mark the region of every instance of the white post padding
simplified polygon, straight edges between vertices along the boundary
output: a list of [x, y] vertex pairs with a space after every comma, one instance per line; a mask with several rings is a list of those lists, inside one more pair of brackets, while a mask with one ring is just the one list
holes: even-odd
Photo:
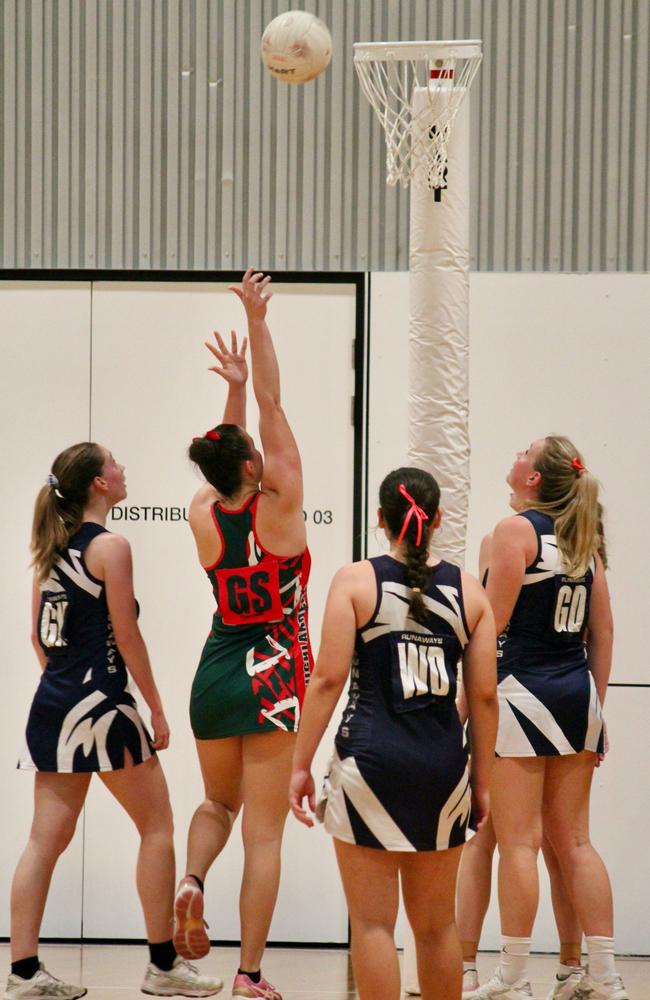
[[[434, 553], [463, 565], [469, 495], [469, 468], [470, 452], [468, 427], [469, 321], [469, 103], [466, 95], [457, 113], [448, 143], [448, 187], [442, 190], [440, 202], [436, 202], [432, 191], [412, 182], [410, 205], [410, 331], [409, 356], [409, 463], [432, 473], [439, 483], [442, 493], [443, 525], [434, 538]], [[414, 94], [414, 112], [430, 99], [425, 88], [417, 88]], [[416, 120], [414, 127], [424, 127]]]
[[[409, 359], [409, 463], [432, 473], [441, 487], [442, 526], [434, 537], [432, 551], [462, 566], [464, 562], [470, 481], [469, 406], [469, 175], [470, 130], [469, 103], [465, 98], [457, 112], [448, 144], [448, 187], [441, 192], [441, 201], [435, 202], [433, 192], [415, 184], [411, 185], [410, 216], [410, 326]], [[406, 994], [419, 995], [415, 942], [411, 929], [406, 927], [403, 966], [403, 983]], [[430, 99], [425, 88], [418, 88], [414, 96], [415, 109]]]

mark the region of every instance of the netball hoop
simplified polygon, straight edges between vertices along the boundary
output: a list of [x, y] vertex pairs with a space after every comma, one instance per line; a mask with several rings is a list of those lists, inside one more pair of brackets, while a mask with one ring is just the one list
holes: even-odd
[[446, 187], [447, 156], [446, 151], [450, 133], [456, 114], [483, 58], [481, 41], [461, 40], [456, 41], [358, 43], [354, 44], [354, 63], [362, 88], [384, 129], [387, 150], [386, 163], [388, 184], [407, 186], [411, 181], [432, 191]]
[[469, 487], [468, 378], [469, 340], [469, 102], [464, 100], [482, 59], [482, 42], [477, 40], [355, 43], [354, 64], [362, 87], [383, 128], [386, 141], [387, 184], [411, 185], [409, 255], [410, 289], [409, 400], [409, 463], [432, 472], [442, 488], [443, 527], [434, 539], [434, 551], [462, 564], [464, 557]]

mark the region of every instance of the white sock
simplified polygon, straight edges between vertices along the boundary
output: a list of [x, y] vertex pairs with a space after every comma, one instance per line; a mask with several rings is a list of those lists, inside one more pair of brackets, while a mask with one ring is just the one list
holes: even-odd
[[589, 974], [594, 981], [602, 981], [616, 975], [614, 948], [614, 939], [601, 936], [586, 936], [587, 948], [589, 959]]
[[568, 978], [569, 976], [577, 971], [580, 971], [581, 967], [577, 966], [567, 965], [559, 962], [556, 974], [558, 980], [563, 980]]
[[471, 960], [463, 961], [463, 973], [472, 970], [476, 971], [477, 966], [476, 965], [476, 960]]
[[500, 974], [504, 983], [511, 985], [524, 978], [531, 945], [531, 938], [520, 938], [503, 936], [500, 958]]

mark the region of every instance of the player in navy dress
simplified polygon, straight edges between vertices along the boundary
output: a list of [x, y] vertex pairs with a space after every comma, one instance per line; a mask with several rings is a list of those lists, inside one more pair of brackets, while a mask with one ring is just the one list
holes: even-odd
[[[176, 954], [170, 936], [173, 905], [174, 865], [172, 816], [166, 782], [155, 752], [168, 747], [169, 731], [138, 624], [133, 588], [130, 547], [126, 539], [106, 531], [105, 520], [111, 507], [126, 497], [124, 470], [107, 450], [92, 442], [70, 446], [55, 459], [47, 483], [37, 496], [32, 537], [34, 576], [31, 638], [43, 673], [28, 718], [25, 746], [18, 767], [35, 771], [34, 816], [29, 840], [14, 875], [11, 894], [11, 971], [4, 996], [8, 1000], [36, 997], [73, 1000], [86, 994], [86, 988], [61, 982], [45, 970], [38, 959], [38, 936], [51, 876], [58, 857], [70, 842], [94, 771], [133, 820], [141, 837], [137, 882], [144, 913], [151, 960], [142, 983], [143, 992], [153, 995], [207, 996], [220, 991], [222, 980], [205, 977]], [[129, 691], [126, 664], [150, 709], [154, 737], [150, 738]]]
[[[455, 876], [471, 812], [478, 826], [488, 813], [487, 782], [492, 763], [497, 720], [495, 686], [495, 629], [489, 605], [479, 582], [454, 565], [429, 558], [430, 536], [440, 523], [439, 488], [429, 473], [405, 467], [389, 474], [380, 487], [379, 523], [390, 541], [390, 554], [342, 568], [333, 580], [326, 607], [320, 651], [304, 707], [291, 784], [291, 806], [298, 820], [313, 825], [301, 802], [306, 795], [314, 810], [314, 784], [310, 771], [313, 757], [350, 672], [349, 698], [337, 732], [334, 751], [318, 812], [334, 841], [352, 923], [352, 955], [356, 984], [361, 1000], [398, 1000], [400, 980], [393, 936], [401, 880], [407, 914], [414, 933], [421, 993], [425, 1000], [461, 998], [461, 952], [454, 921]], [[455, 706], [458, 661], [463, 658], [473, 753], [469, 771], [462, 727]]]
[[605, 868], [589, 838], [589, 797], [594, 767], [604, 745], [602, 709], [611, 667], [612, 619], [602, 556], [602, 523], [597, 481], [586, 468], [578, 451], [568, 438], [551, 436], [537, 440], [518, 456], [507, 478], [511, 491], [511, 505], [517, 513], [498, 524], [493, 535], [486, 588], [499, 631], [497, 656], [499, 708], [498, 755], [491, 786], [492, 814], [499, 847], [499, 892], [503, 941], [500, 964], [492, 980], [469, 995], [475, 1000], [524, 1000], [532, 995], [526, 968], [538, 899], [537, 856], [544, 831], [557, 857], [565, 885], [585, 934], [589, 956], [589, 972], [555, 984], [550, 997], [566, 1000], [627, 1000], [627, 994], [615, 969], [611, 889]]

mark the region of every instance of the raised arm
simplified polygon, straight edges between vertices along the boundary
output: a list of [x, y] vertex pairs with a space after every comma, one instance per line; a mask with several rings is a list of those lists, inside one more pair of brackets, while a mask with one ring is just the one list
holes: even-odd
[[225, 380], [228, 386], [228, 393], [223, 415], [222, 424], [235, 424], [245, 429], [246, 425], [246, 385], [248, 377], [248, 370], [246, 359], [247, 337], [243, 339], [241, 349], [238, 349], [237, 337], [235, 331], [231, 331], [231, 350], [227, 348], [220, 334], [216, 330], [214, 334], [216, 345], [210, 342], [204, 344], [210, 351], [218, 363], [209, 369]]
[[241, 300], [246, 312], [251, 350], [253, 387], [259, 410], [260, 420], [259, 427], [264, 459], [262, 486], [264, 491], [274, 493], [289, 507], [302, 507], [302, 472], [299, 452], [293, 434], [281, 405], [280, 376], [277, 358], [266, 319], [267, 306], [272, 294], [268, 289], [271, 278], [249, 268], [244, 276], [241, 289], [237, 287], [231, 288]]
[[314, 824], [303, 805], [303, 798], [307, 797], [311, 812], [315, 810], [315, 789], [311, 769], [313, 758], [333, 713], [349, 673], [354, 648], [356, 621], [352, 597], [354, 582], [357, 577], [356, 566], [345, 566], [337, 572], [330, 587], [323, 622], [320, 651], [304, 702], [294, 757], [290, 789], [290, 806], [296, 818], [309, 827]]

